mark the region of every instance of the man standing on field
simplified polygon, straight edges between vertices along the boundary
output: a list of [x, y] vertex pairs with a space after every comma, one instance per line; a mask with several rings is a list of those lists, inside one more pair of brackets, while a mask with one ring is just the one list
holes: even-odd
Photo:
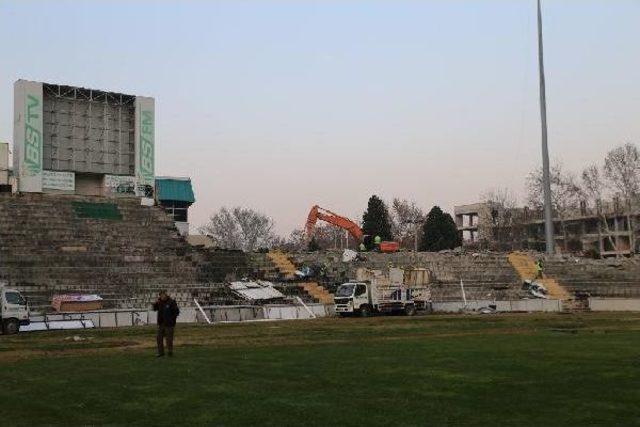
[[173, 344], [174, 330], [176, 323], [176, 319], [180, 312], [176, 302], [171, 298], [170, 298], [165, 290], [161, 290], [157, 300], [153, 305], [153, 310], [157, 312], [157, 357], [161, 357], [164, 356], [164, 340], [165, 338], [169, 357], [173, 355]]

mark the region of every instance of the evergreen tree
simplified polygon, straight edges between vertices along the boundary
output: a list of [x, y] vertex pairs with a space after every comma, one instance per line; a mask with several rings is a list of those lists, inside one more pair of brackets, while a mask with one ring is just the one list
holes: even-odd
[[383, 242], [385, 241], [393, 240], [391, 229], [391, 224], [387, 207], [383, 201], [375, 195], [374, 195], [369, 198], [367, 210], [364, 212], [362, 228], [364, 234], [371, 237], [365, 241], [365, 244], [370, 251], [374, 246], [374, 237], [379, 236]]
[[443, 212], [440, 207], [434, 206], [429, 213], [423, 227], [423, 233], [420, 250], [425, 251], [438, 251], [448, 249], [453, 249], [461, 245], [461, 239], [454, 221], [450, 214]]

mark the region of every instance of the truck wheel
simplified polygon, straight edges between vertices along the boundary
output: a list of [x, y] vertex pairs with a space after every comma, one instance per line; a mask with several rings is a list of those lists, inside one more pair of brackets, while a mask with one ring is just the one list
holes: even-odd
[[19, 330], [19, 322], [15, 319], [9, 319], [4, 322], [3, 327], [3, 333], [6, 335], [17, 334]]
[[365, 305], [360, 308], [360, 316], [363, 317], [370, 317], [371, 315], [371, 310], [369, 306], [367, 305]]
[[416, 309], [415, 305], [411, 304], [412, 305], [406, 305], [404, 310], [406, 316], [414, 316], [416, 313]]

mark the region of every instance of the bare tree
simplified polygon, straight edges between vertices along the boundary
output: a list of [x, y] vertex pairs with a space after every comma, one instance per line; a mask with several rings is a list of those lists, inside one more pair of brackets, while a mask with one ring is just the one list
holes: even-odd
[[627, 205], [627, 209], [631, 207], [631, 203], [640, 195], [640, 152], [637, 146], [628, 142], [627, 144], [617, 147], [607, 153], [604, 165], [604, 174], [612, 189], [621, 195]]
[[328, 249], [332, 248], [337, 249], [345, 247], [354, 247], [359, 242], [354, 242], [347, 233], [346, 230], [331, 224], [319, 224], [315, 227], [313, 236], [314, 236], [316, 242], [321, 249]]
[[503, 214], [508, 216], [508, 211], [512, 210], [517, 208], [518, 203], [518, 199], [516, 195], [509, 188], [503, 187], [497, 187], [488, 190], [483, 193], [482, 198], [484, 201], [504, 211]]
[[[579, 208], [581, 192], [574, 175], [565, 171], [560, 163], [556, 163], [551, 168], [550, 174], [552, 202], [552, 209], [554, 214], [560, 221], [562, 232], [566, 243], [567, 233], [565, 222], [568, 217]], [[536, 209], [542, 210], [544, 205], [543, 198], [543, 175], [542, 168], [538, 168], [529, 174], [527, 178], [527, 191], [529, 204]]]
[[518, 218], [516, 211], [518, 204], [517, 196], [509, 189], [505, 187], [497, 187], [483, 192], [482, 199], [488, 206], [490, 212], [492, 223], [492, 227], [494, 234], [492, 237], [501, 245], [513, 245], [516, 234], [516, 222]]
[[610, 186], [624, 200], [626, 217], [628, 227], [631, 251], [635, 248], [634, 234], [635, 226], [631, 212], [640, 195], [640, 151], [637, 146], [631, 143], [616, 147], [608, 152], [605, 158], [604, 169], [604, 174], [607, 179]]
[[308, 245], [306, 240], [305, 231], [299, 227], [298, 229], [294, 229], [286, 239], [280, 239], [280, 241], [277, 245], [277, 247], [285, 251], [290, 252], [298, 252], [306, 250]]
[[617, 250], [616, 244], [609, 229], [606, 213], [603, 207], [603, 202], [606, 196], [606, 186], [602, 175], [597, 165], [593, 164], [583, 169], [581, 176], [581, 189], [582, 197], [587, 208], [592, 208], [595, 212], [599, 219], [599, 233], [602, 234], [604, 228], [604, 233], [613, 249]]
[[274, 223], [272, 219], [266, 215], [249, 208], [237, 207], [230, 209], [224, 207], [211, 216], [207, 224], [203, 225], [199, 230], [201, 233], [211, 236], [221, 247], [229, 249], [240, 249], [246, 251], [253, 251], [260, 248], [267, 248], [278, 242], [278, 238], [273, 231]]
[[603, 178], [597, 165], [593, 164], [583, 169], [581, 176], [581, 192], [585, 201], [592, 207], [598, 209], [604, 200], [606, 188]]
[[406, 248], [414, 248], [417, 243], [417, 238], [419, 235], [420, 226], [424, 223], [426, 216], [422, 209], [417, 206], [415, 202], [403, 199], [394, 198], [392, 203], [391, 212], [391, 218], [392, 234], [401, 245]]

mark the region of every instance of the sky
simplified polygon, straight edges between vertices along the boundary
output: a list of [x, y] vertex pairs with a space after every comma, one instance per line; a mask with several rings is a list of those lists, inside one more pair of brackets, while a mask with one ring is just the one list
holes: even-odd
[[[315, 204], [359, 220], [370, 196], [375, 193], [389, 203], [395, 197], [413, 200], [427, 211], [435, 204], [452, 213], [454, 205], [476, 202], [490, 188], [507, 187], [522, 197], [527, 173], [541, 164], [535, 5], [534, 0], [314, 1], [296, 0], [176, 1], [0, 1], [0, 141], [12, 142], [13, 82], [19, 78], [155, 97], [156, 103], [156, 174], [192, 177], [197, 201], [190, 211], [192, 227], [200, 225], [219, 207], [240, 205], [255, 208], [272, 217], [281, 235], [303, 226], [309, 208]], [[640, 0], [543, 0], [543, 9], [550, 154], [571, 171], [601, 160], [610, 148], [626, 142], [640, 143]]]

